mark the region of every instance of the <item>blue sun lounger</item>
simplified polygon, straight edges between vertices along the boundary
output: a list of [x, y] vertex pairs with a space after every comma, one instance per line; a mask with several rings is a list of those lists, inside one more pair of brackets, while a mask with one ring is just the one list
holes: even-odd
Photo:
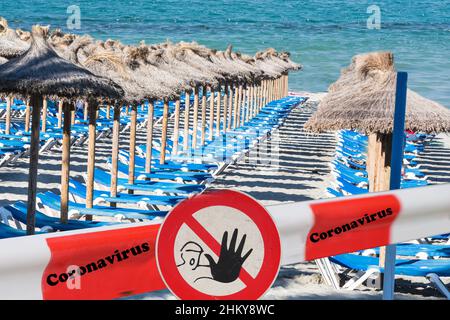
[[[171, 182], [163, 182], [147, 180], [135, 180], [134, 184], [129, 184], [127, 179], [118, 178], [118, 188], [122, 189], [148, 192], [153, 193], [157, 192], [181, 195], [185, 195], [190, 194], [201, 192], [205, 189], [205, 185], [191, 184], [183, 184]], [[95, 182], [110, 188], [111, 175], [107, 172], [100, 169], [95, 169], [94, 176]]]
[[[397, 259], [395, 263], [395, 274], [400, 275], [421, 277], [425, 277], [445, 296], [450, 300], [450, 293], [440, 278], [450, 276], [450, 259], [434, 259], [422, 260], [414, 259], [410, 260], [402, 259]], [[384, 273], [384, 268], [379, 266], [379, 259], [375, 257], [365, 256], [353, 254], [343, 254], [328, 258], [332, 262], [349, 269], [364, 272], [362, 276], [357, 275], [345, 284], [342, 288], [349, 289], [354, 289], [360, 285], [373, 274], [378, 273]]]
[[[69, 214], [78, 215], [90, 215], [94, 216], [117, 217], [129, 219], [143, 219], [152, 220], [158, 217], [164, 217], [167, 213], [167, 211], [133, 209], [115, 208], [104, 206], [95, 206], [92, 208], [86, 208], [84, 204], [72, 202], [69, 202]], [[60, 206], [61, 200], [60, 196], [56, 195], [51, 192], [47, 192], [36, 195], [37, 197], [43, 205], [57, 212], [60, 212]]]
[[[396, 256], [409, 256], [413, 257], [417, 255], [422, 253], [429, 257], [441, 257], [450, 258], [450, 245], [425, 244], [402, 243], [396, 245]], [[370, 249], [374, 254], [379, 255], [379, 248]]]
[[[184, 182], [191, 182], [200, 183], [206, 180], [212, 180], [212, 175], [208, 173], [176, 171], [160, 170], [151, 171], [151, 173], [146, 173], [141, 170], [135, 170], [135, 177], [138, 179], [147, 179], [154, 180], [152, 179], [163, 180], [170, 180], [168, 181], [180, 180]], [[122, 174], [128, 175], [129, 167], [123, 163], [119, 163], [118, 168], [119, 172], [124, 173]]]
[[[35, 223], [36, 227], [41, 228], [50, 228], [54, 231], [67, 231], [88, 228], [104, 226], [113, 224], [106, 222], [91, 221], [73, 220], [68, 220], [67, 223], [61, 223], [59, 218], [49, 216], [43, 213], [36, 209], [35, 218]], [[15, 219], [25, 224], [27, 223], [27, 207], [25, 203], [21, 202], [18, 202], [12, 205], [4, 206], [5, 210], [9, 211], [13, 217]]]
[[[108, 203], [114, 203], [135, 204], [144, 203], [149, 205], [160, 206], [158, 205], [167, 206], [174, 206], [181, 201], [187, 198], [186, 196], [178, 196], [156, 195], [137, 195], [122, 193], [118, 193], [116, 197], [111, 197], [109, 191], [94, 190], [94, 204], [99, 203], [107, 202]], [[80, 182], [70, 179], [69, 184], [69, 193], [75, 198], [77, 198], [81, 201], [85, 201], [86, 197], [86, 186]]]
[[4, 224], [5, 223], [0, 222], [0, 239], [3, 239], [17, 237], [26, 236], [26, 231], [13, 228], [8, 225]]

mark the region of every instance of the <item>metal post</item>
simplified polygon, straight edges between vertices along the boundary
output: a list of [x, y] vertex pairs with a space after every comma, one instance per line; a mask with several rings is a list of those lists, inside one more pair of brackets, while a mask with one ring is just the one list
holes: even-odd
[[[405, 72], [397, 72], [396, 94], [395, 103], [394, 123], [392, 143], [391, 164], [390, 186], [390, 190], [400, 189], [401, 181], [401, 175], [404, 149], [406, 100], [407, 96], [407, 82], [408, 74]], [[386, 253], [384, 270], [383, 291], [383, 300], [391, 300], [394, 298], [395, 276], [396, 245], [390, 245], [386, 247]]]

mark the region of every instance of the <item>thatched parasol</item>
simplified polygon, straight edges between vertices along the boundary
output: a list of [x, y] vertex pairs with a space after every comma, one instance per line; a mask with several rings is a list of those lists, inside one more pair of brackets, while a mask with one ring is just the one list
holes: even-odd
[[[367, 134], [376, 133], [391, 133], [393, 129], [393, 117], [395, 106], [396, 74], [393, 54], [389, 52], [377, 52], [358, 55], [353, 58], [350, 66], [342, 70], [340, 78], [329, 87], [329, 92], [320, 103], [317, 111], [305, 125], [306, 129], [317, 132], [344, 129], [356, 130]], [[405, 129], [429, 133], [444, 132], [450, 131], [450, 111], [438, 103], [421, 96], [412, 90], [407, 91], [407, 104], [405, 124]]]
[[[34, 234], [34, 217], [36, 206], [37, 167], [38, 163], [40, 110], [42, 106], [44, 96], [62, 98], [75, 99], [73, 98], [96, 99], [102, 97], [116, 99], [123, 95], [123, 90], [116, 84], [110, 80], [96, 76], [87, 70], [61, 58], [50, 46], [47, 41], [48, 28], [39, 26], [33, 26], [31, 47], [21, 56], [12, 59], [0, 66], [0, 91], [13, 94], [18, 94], [31, 97], [31, 104], [33, 105], [29, 176], [27, 224], [27, 234]], [[69, 167], [67, 159], [69, 150], [63, 147], [63, 165]], [[62, 220], [67, 219], [67, 206], [64, 213], [62, 205]], [[62, 193], [62, 197], [67, 201], [68, 192]], [[65, 129], [63, 134], [70, 136], [70, 127], [68, 133]]]
[[[374, 52], [366, 54], [356, 55], [349, 66], [343, 70], [339, 79], [329, 87], [329, 92], [320, 103], [317, 111], [304, 126], [308, 131], [319, 132], [345, 129], [356, 130], [369, 135], [366, 166], [368, 176], [370, 192], [385, 191], [390, 189], [391, 167], [391, 157], [393, 137], [393, 128], [397, 82], [397, 73], [394, 66], [394, 58], [391, 52]], [[434, 101], [429, 100], [410, 90], [405, 90], [406, 102], [405, 129], [422, 132], [433, 133], [450, 131], [450, 111]], [[380, 253], [380, 265], [384, 265], [384, 249]]]
[[15, 30], [9, 28], [7, 21], [2, 17], [0, 17], [0, 57], [7, 58], [7, 59], [16, 57], [21, 55], [27, 51], [29, 47], [28, 43], [20, 39]]
[[123, 90], [115, 83], [110, 80], [95, 75], [89, 71], [70, 62], [60, 57], [48, 44], [46, 40], [48, 29], [43, 27], [35, 26], [32, 32], [33, 42], [29, 50], [22, 56], [12, 59], [1, 66], [0, 72], [1, 76], [0, 81], [0, 87], [2, 92], [11, 93], [19, 93], [25, 96], [39, 96], [72, 98], [103, 97], [118, 98], [123, 94]]

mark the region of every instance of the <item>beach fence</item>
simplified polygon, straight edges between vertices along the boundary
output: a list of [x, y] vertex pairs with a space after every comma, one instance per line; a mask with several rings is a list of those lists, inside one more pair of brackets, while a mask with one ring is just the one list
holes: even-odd
[[[2, 240], [0, 272], [0, 299], [111, 299], [164, 289], [165, 285], [158, 272], [155, 254], [155, 245], [160, 222], [125, 224], [59, 233], [43, 234]], [[406, 189], [333, 199], [318, 200], [267, 206], [267, 210], [272, 216], [279, 230], [282, 248], [282, 266], [330, 256], [442, 234], [450, 232], [450, 184], [433, 186]], [[122, 253], [131, 250], [137, 253], [125, 258]], [[429, 269], [430, 277], [438, 281], [433, 272]]]

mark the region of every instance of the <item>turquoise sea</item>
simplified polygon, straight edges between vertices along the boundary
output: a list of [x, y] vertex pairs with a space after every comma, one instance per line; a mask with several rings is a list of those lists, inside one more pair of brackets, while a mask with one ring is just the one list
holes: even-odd
[[[70, 0], [0, 0], [0, 15], [8, 19], [13, 27], [28, 28], [34, 23], [47, 24], [69, 31], [66, 24], [69, 15], [66, 8], [74, 4], [80, 8], [81, 28], [75, 33], [88, 33], [101, 39], [114, 38], [132, 44], [144, 39], [148, 43], [162, 42], [168, 39], [174, 41], [194, 41], [223, 50], [230, 42], [238, 50], [250, 54], [267, 47], [290, 51], [294, 60], [304, 65], [304, 70], [291, 76], [290, 84], [291, 90], [323, 91], [338, 77], [340, 69], [348, 64], [354, 54], [375, 50], [393, 50], [398, 69], [409, 72], [409, 86], [425, 96], [437, 100], [450, 108], [450, 0], [430, 0], [416, 1], [400, 0], [354, 1], [334, 0], [330, 1], [320, 0], [307, 1], [281, 0], [211, 0], [207, 1], [143, 0], [112, 0], [104, 1]], [[380, 29], [367, 29], [367, 19], [373, 14], [366, 11], [370, 5], [377, 5], [380, 10]]]

